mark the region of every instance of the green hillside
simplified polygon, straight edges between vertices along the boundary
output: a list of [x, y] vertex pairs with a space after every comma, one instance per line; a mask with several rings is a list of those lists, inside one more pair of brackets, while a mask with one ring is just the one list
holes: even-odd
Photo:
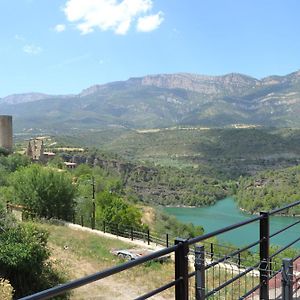
[[[258, 173], [253, 177], [241, 179], [236, 198], [240, 207], [252, 213], [256, 213], [265, 210], [267, 211], [284, 206], [286, 204], [299, 201], [300, 197], [299, 184], [300, 186], [300, 166], [289, 168]], [[300, 213], [299, 207], [297, 206], [286, 212], [289, 214], [294, 214], [299, 215]]]
[[94, 146], [108, 152], [115, 153], [128, 160], [138, 161], [143, 164], [147, 163], [164, 166], [169, 166], [182, 168], [191, 167], [198, 171], [199, 174], [222, 179], [232, 179], [237, 178], [241, 175], [251, 175], [261, 170], [279, 168], [291, 166], [298, 164], [300, 157], [300, 131], [296, 129], [281, 129], [248, 128], [238, 129], [234, 128], [220, 129], [186, 128], [172, 128], [169, 129], [137, 131], [129, 130], [107, 131], [79, 134], [76, 141], [80, 140], [82, 145]]
[[51, 133], [60, 133], [73, 129], [96, 130], [106, 128], [110, 126], [122, 126], [126, 128], [159, 128], [180, 125], [193, 125], [213, 127], [218, 127], [236, 124], [241, 124], [281, 127], [300, 127], [300, 122], [298, 117], [300, 110], [300, 71], [284, 76], [273, 76], [258, 80], [242, 74], [229, 74], [221, 76], [208, 76], [186, 73], [153, 75], [100, 85], [93, 86], [84, 90], [78, 95], [55, 96], [35, 94], [13, 95], [0, 99], [0, 108], [2, 114], [12, 114], [14, 118], [16, 131], [36, 130]]

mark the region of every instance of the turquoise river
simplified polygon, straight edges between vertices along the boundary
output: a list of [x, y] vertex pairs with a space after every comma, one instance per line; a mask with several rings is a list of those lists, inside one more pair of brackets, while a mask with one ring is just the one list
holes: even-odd
[[[179, 207], [168, 207], [164, 208], [165, 212], [176, 217], [179, 220], [186, 223], [192, 223], [195, 225], [202, 225], [206, 234], [213, 231], [254, 217], [241, 211], [237, 206], [233, 198], [229, 197], [219, 201], [213, 206], [197, 208]], [[258, 221], [218, 236], [219, 241], [228, 242], [237, 246], [246, 245], [259, 239], [259, 223]], [[295, 226], [276, 236], [271, 239], [271, 243], [282, 246], [300, 237], [300, 224], [295, 225]], [[274, 216], [270, 218], [270, 233], [276, 232], [286, 226], [295, 222], [300, 219], [294, 217]], [[300, 248], [300, 242], [293, 246]]]

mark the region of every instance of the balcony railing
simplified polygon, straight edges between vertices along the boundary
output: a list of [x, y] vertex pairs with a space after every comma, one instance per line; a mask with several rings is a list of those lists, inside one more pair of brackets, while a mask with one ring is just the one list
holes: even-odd
[[[282, 213], [293, 207], [300, 205], [299, 201], [269, 212], [262, 212], [257, 216], [242, 222], [190, 239], [175, 238], [173, 245], [132, 261], [126, 262], [108, 269], [52, 288], [23, 298], [23, 300], [46, 299], [65, 293], [71, 290], [105, 278], [143, 264], [166, 255], [174, 254], [174, 279], [134, 299], [147, 299], [168, 289], [174, 287], [174, 299], [179, 300], [195, 299], [199, 300], [210, 299], [265, 299], [298, 299], [298, 280], [300, 280], [300, 256], [288, 257], [282, 260], [281, 256], [284, 251], [296, 245], [300, 240], [300, 229], [299, 237], [270, 252], [272, 238], [296, 227], [300, 222], [296, 217], [295, 222], [275, 232], [270, 233], [270, 216]], [[258, 231], [257, 240], [239, 249], [228, 248], [227, 253], [220, 256], [211, 253], [212, 246], [206, 243], [208, 239], [219, 235], [253, 223], [257, 224]], [[191, 263], [194, 267], [191, 270]]]

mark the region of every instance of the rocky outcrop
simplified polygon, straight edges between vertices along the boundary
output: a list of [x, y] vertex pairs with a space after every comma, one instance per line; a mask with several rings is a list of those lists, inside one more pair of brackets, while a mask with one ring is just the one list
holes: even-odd
[[[285, 76], [271, 76], [259, 80], [242, 74], [234, 73], [221, 76], [211, 76], [183, 73], [152, 75], [99, 85], [95, 85], [84, 90], [76, 96], [52, 96], [38, 93], [15, 95], [0, 99], [0, 107], [2, 114], [15, 115], [15, 128], [28, 131], [35, 130], [50, 133], [78, 129], [96, 129], [117, 126], [125, 128], [159, 128], [177, 125], [196, 125], [208, 127], [228, 126], [238, 124], [284, 127], [300, 127], [300, 121], [298, 117], [300, 104], [300, 70]], [[28, 102], [24, 106], [23, 102]]]
[[142, 86], [154, 86], [162, 88], [175, 89], [183, 89], [191, 91], [198, 92], [202, 93], [206, 95], [223, 95], [224, 93], [230, 95], [234, 93], [242, 93], [260, 84], [259, 80], [255, 79], [251, 77], [236, 73], [232, 73], [227, 75], [221, 76], [210, 76], [200, 75], [185, 73], [180, 73], [176, 74], [172, 74], [152, 75], [141, 78], [140, 82]]
[[98, 166], [104, 169], [111, 169], [115, 170], [121, 174], [123, 174], [131, 172], [134, 168], [135, 167], [134, 164], [121, 162], [122, 161], [112, 160], [107, 160], [96, 157], [93, 162], [93, 166]]

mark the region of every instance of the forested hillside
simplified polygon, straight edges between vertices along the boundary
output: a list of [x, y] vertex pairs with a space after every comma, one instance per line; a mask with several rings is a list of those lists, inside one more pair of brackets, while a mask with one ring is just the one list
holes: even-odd
[[[263, 210], [270, 210], [284, 206], [286, 204], [300, 200], [300, 166], [258, 173], [255, 176], [241, 179], [239, 185], [236, 196], [238, 204], [240, 207], [252, 213], [256, 213]], [[286, 212], [291, 215], [295, 214], [300, 215], [300, 210], [298, 206], [295, 207]]]
[[296, 165], [300, 162], [300, 129], [250, 128], [231, 128], [207, 129], [199, 127], [175, 127], [163, 129], [143, 130], [138, 131], [115, 129], [91, 132], [78, 132], [76, 136], [65, 135], [54, 138], [58, 145], [74, 145], [95, 147], [124, 159], [138, 164], [182, 168], [192, 168], [197, 175], [221, 180], [226, 180], [230, 179], [237, 180], [241, 175], [245, 176], [252, 175], [260, 171], [264, 170], [288, 167]]
[[15, 128], [19, 131], [30, 131], [35, 130], [50, 133], [59, 132], [59, 133], [76, 128], [90, 130], [97, 130], [113, 126], [120, 126], [126, 128], [142, 128], [165, 127], [179, 125], [186, 125], [216, 127], [240, 124], [285, 127], [300, 127], [298, 115], [300, 104], [299, 98], [300, 88], [300, 72], [295, 72], [284, 76], [271, 76], [259, 80], [242, 74], [234, 73], [218, 76], [211, 76], [183, 73], [150, 75], [138, 78], [132, 78], [126, 81], [113, 82], [102, 85], [97, 85], [87, 88], [77, 95], [53, 96], [39, 93], [11, 95], [0, 100], [0, 109], [3, 114], [12, 114], [15, 120]]

